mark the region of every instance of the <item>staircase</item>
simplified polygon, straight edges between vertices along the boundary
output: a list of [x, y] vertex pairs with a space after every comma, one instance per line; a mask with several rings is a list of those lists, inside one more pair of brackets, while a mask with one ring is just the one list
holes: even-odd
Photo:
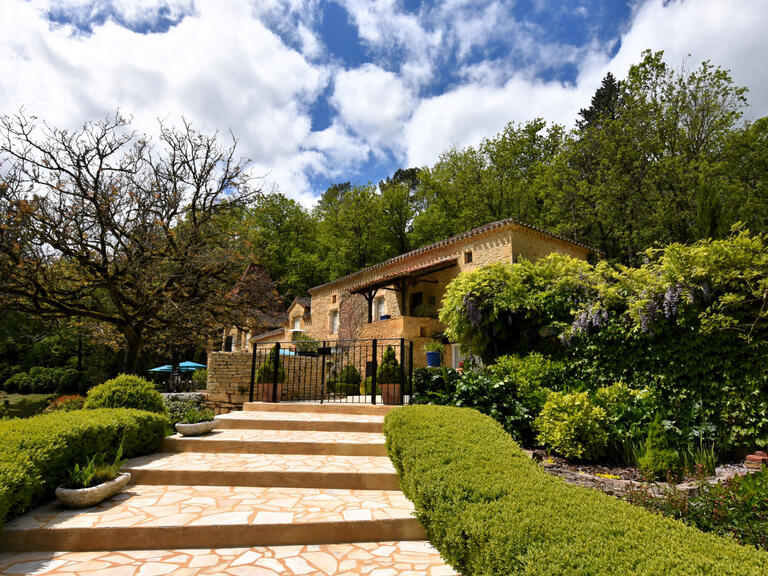
[[17, 553], [0, 555], [0, 573], [15, 573], [28, 562], [37, 574], [68, 572], [88, 573], [88, 564], [98, 567], [100, 574], [142, 574], [148, 557], [160, 565], [151, 573], [164, 574], [164, 567], [189, 573], [301, 574], [369, 573], [373, 576], [406, 573], [438, 575], [454, 573], [425, 540], [423, 529], [412, 515], [412, 505], [400, 491], [397, 475], [386, 454], [382, 429], [383, 417], [391, 407], [348, 404], [278, 404], [248, 403], [242, 411], [219, 416], [215, 432], [198, 438], [175, 435], [164, 440], [163, 452], [130, 460], [124, 469], [132, 473], [132, 484], [122, 493], [97, 506], [79, 511], [66, 510], [54, 501], [12, 521], [0, 531], [0, 549]]

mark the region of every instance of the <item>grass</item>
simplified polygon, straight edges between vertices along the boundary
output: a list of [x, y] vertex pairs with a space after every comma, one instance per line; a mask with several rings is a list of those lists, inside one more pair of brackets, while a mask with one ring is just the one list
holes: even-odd
[[55, 394], [9, 394], [0, 390], [0, 404], [5, 404], [7, 408], [7, 416], [24, 418], [32, 416], [39, 413], [46, 408], [49, 403], [59, 395]]

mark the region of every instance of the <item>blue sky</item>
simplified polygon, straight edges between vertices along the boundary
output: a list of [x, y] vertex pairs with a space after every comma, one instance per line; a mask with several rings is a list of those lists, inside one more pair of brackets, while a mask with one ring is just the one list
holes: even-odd
[[704, 58], [730, 69], [736, 82], [750, 87], [751, 119], [768, 114], [768, 81], [761, 60], [768, 47], [762, 24], [768, 20], [768, 3], [763, 0], [643, 0], [621, 1], [573, 0], [449, 0], [426, 2], [407, 0], [75, 0], [3, 0], [0, 4], [0, 113], [12, 113], [21, 107], [58, 125], [77, 127], [85, 120], [103, 118], [118, 107], [151, 134], [159, 118], [173, 122], [183, 115], [204, 130], [232, 131], [267, 189], [276, 188], [308, 205], [332, 182], [378, 182], [400, 167], [429, 165], [448, 147], [472, 145], [501, 131], [508, 121], [522, 122], [539, 116], [570, 127], [608, 70], [621, 77], [644, 49], [664, 50], [671, 65], [694, 67]]

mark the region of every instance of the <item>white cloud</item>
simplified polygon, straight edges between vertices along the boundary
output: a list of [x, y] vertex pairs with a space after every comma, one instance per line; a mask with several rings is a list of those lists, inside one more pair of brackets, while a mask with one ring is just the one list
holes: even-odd
[[367, 64], [359, 68], [347, 71], [340, 71], [335, 78], [334, 89], [331, 101], [338, 110], [341, 121], [351, 129], [356, 135], [380, 148], [396, 148], [399, 144], [405, 121], [410, 115], [415, 103], [414, 96], [399, 77], [372, 64]]
[[[672, 66], [695, 68], [703, 58], [731, 70], [736, 83], [750, 87], [751, 118], [768, 115], [768, 78], [762, 61], [768, 45], [763, 29], [768, 17], [766, 0], [639, 0], [626, 27], [615, 32], [622, 45], [615, 57], [609, 57], [611, 42], [575, 47], [556, 42], [541, 42], [535, 25], [515, 18], [514, 4], [497, 0], [453, 0], [421, 5], [417, 13], [405, 13], [402, 0], [341, 0], [374, 62], [348, 69], [330, 60], [317, 28], [323, 4], [318, 0], [218, 0], [1, 0], [0, 9], [0, 113], [12, 113], [20, 107], [62, 126], [79, 126], [83, 121], [106, 116], [119, 106], [145, 130], [154, 130], [156, 117], [174, 119], [183, 113], [204, 131], [231, 129], [240, 140], [241, 152], [253, 159], [255, 172], [268, 175], [267, 186], [278, 183], [283, 191], [309, 205], [312, 200], [311, 178], [353, 180], [371, 159], [393, 158], [404, 165], [429, 165], [448, 147], [473, 144], [500, 131], [508, 121], [524, 122], [538, 116], [570, 126], [609, 69], [621, 78], [646, 48], [666, 51], [665, 58]], [[338, 111], [322, 129], [312, 129], [311, 108], [331, 88], [330, 104]], [[577, 67], [575, 83], [537, 80], [537, 71], [567, 64]], [[83, 33], [71, 25], [52, 25], [47, 16], [52, 7], [84, 28], [92, 22], [91, 32]], [[154, 30], [167, 19], [175, 23], [165, 33], [137, 34], [112, 20]], [[481, 58], [496, 43], [496, 58]], [[499, 57], [498, 41], [510, 52]], [[451, 75], [449, 88], [443, 75]]]
[[539, 117], [555, 122], [566, 124], [570, 122], [588, 93], [582, 90], [557, 83], [541, 83], [518, 74], [501, 86], [469, 84], [433, 98], [423, 100], [405, 130], [408, 166], [423, 166], [434, 162], [442, 151], [453, 146], [461, 147], [478, 144], [483, 138], [495, 135], [510, 121], [523, 122]]
[[[735, 84], [750, 87], [749, 98], [753, 117], [768, 115], [768, 75], [765, 71], [765, 56], [768, 52], [768, 38], [765, 33], [765, 24], [768, 20], [768, 3], [764, 0], [674, 0], [669, 1], [649, 0], [640, 5], [635, 13], [631, 27], [622, 38], [621, 49], [607, 66], [620, 78], [638, 59], [643, 49], [664, 50], [666, 62], [678, 69], [685, 63], [689, 69], [697, 67], [702, 60], [709, 60], [714, 64], [731, 70]], [[585, 73], [592, 72], [594, 78], [594, 71], [585, 67]]]
[[[287, 46], [255, 17], [248, 3], [197, 1], [196, 11], [162, 34], [138, 34], [109, 20], [93, 27], [92, 34], [80, 34], [70, 25], [51, 26], [46, 19], [47, 2], [4, 1], [0, 19], [0, 112], [11, 113], [22, 107], [60, 126], [75, 127], [87, 120], [102, 118], [120, 107], [124, 113], [133, 115], [140, 129], [154, 132], [158, 116], [173, 122], [183, 114], [204, 131], [232, 130], [240, 140], [240, 152], [252, 158], [257, 171], [279, 176], [286, 192], [298, 194], [310, 191], [305, 170], [336, 170], [339, 153], [330, 148], [313, 155], [304, 148], [311, 135], [310, 105], [327, 84], [329, 72], [324, 66], [312, 64], [301, 54]], [[141, 18], [139, 11], [129, 13], [132, 17]], [[328, 165], [331, 155], [336, 161], [333, 167]]]
[[[408, 164], [419, 166], [433, 163], [442, 151], [452, 146], [473, 145], [499, 132], [508, 121], [522, 122], [539, 117], [572, 127], [579, 109], [586, 106], [608, 70], [622, 78], [632, 64], [639, 62], [643, 49], [665, 50], [665, 60], [676, 69], [685, 63], [689, 69], [696, 68], [704, 58], [731, 71], [736, 84], [748, 86], [751, 106], [748, 116], [753, 119], [768, 114], [768, 80], [762, 61], [768, 49], [763, 23], [768, 21], [768, 2], [761, 0], [649, 0], [638, 5], [626, 30], [621, 37], [621, 48], [612, 59], [607, 56], [605, 47], [593, 44], [577, 50], [555, 45], [539, 46], [541, 60], [570, 61], [578, 64], [579, 73], [575, 85], [539, 81], [525, 71], [508, 71], [501, 62], [487, 62], [461, 69], [465, 83], [438, 96], [422, 99], [404, 131]], [[537, 45], [531, 44], [528, 49], [535, 50]]]

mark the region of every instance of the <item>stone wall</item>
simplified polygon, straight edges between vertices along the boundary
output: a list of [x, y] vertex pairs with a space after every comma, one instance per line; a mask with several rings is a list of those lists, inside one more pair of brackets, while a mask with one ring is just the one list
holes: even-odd
[[250, 381], [251, 354], [243, 352], [210, 352], [208, 356], [208, 370], [207, 381], [208, 405], [218, 414], [241, 409], [243, 402], [247, 401]]
[[[212, 352], [208, 357], [207, 403], [217, 414], [241, 409], [244, 402], [248, 401], [249, 396], [252, 354], [242, 352]], [[322, 393], [323, 382], [328, 380], [333, 366], [329, 357], [324, 363], [322, 357], [295, 356], [281, 356], [281, 362], [286, 375], [285, 381], [281, 385], [281, 401], [319, 400]], [[255, 382], [254, 391], [254, 400], [267, 400], [270, 396], [264, 396], [263, 385]], [[268, 357], [269, 348], [258, 349], [256, 367], [256, 371]], [[271, 389], [272, 383], [265, 384]], [[364, 360], [361, 367], [364, 371]]]

